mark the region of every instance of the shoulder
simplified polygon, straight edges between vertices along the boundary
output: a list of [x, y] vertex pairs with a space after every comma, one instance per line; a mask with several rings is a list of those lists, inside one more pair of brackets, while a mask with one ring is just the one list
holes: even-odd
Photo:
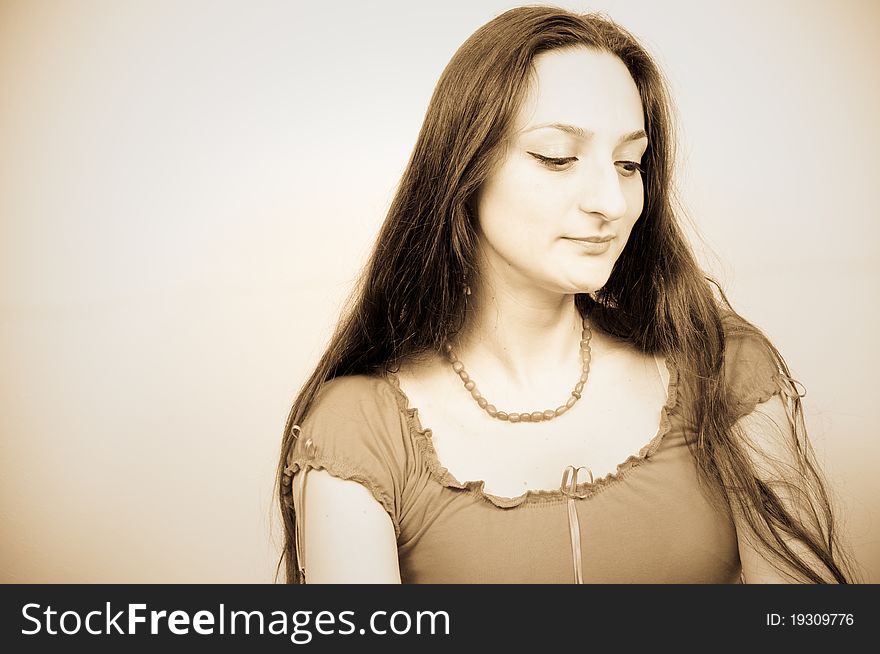
[[357, 374], [337, 377], [324, 382], [318, 390], [312, 403], [306, 414], [306, 420], [317, 414], [332, 414], [344, 419], [358, 419], [368, 415], [379, 413], [395, 415], [397, 404], [393, 391], [386, 379], [380, 376]]
[[373, 437], [389, 437], [400, 430], [403, 418], [400, 398], [388, 377], [380, 373], [339, 376], [328, 380], [321, 384], [306, 407], [304, 416], [300, 419], [299, 427], [304, 431], [333, 433], [335, 438], [342, 438], [336, 432], [342, 432], [352, 438], [369, 434]]
[[774, 346], [760, 331], [740, 319], [724, 315], [722, 322], [724, 327], [725, 341], [722, 368], [722, 374], [725, 386], [731, 400], [731, 406], [737, 415], [742, 415], [751, 411], [756, 405], [767, 401], [781, 389], [780, 382], [786, 378], [782, 373], [780, 366], [781, 361]]
[[319, 453], [343, 460], [370, 460], [381, 461], [388, 466], [400, 465], [406, 457], [406, 420], [400, 408], [400, 402], [391, 384], [385, 377], [378, 375], [347, 375], [328, 380], [319, 388], [299, 424], [300, 432], [295, 454], [307, 454], [302, 448], [317, 449]]
[[777, 365], [771, 344], [767, 338], [759, 333], [735, 331], [725, 333], [725, 343], [723, 361], [723, 368], [728, 382], [738, 386], [744, 382], [757, 376], [774, 376], [778, 372]]

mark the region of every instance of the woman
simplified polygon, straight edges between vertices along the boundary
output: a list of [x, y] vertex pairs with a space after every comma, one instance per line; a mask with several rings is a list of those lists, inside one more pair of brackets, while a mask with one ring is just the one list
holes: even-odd
[[288, 582], [336, 582], [591, 582], [698, 583], [849, 582], [855, 578], [849, 560], [841, 550], [828, 498], [804, 430], [800, 397], [781, 356], [760, 331], [737, 314], [696, 264], [671, 208], [672, 135], [664, 84], [655, 63], [630, 34], [604, 18], [542, 7], [512, 9], [480, 28], [455, 54], [436, 87], [420, 135], [354, 300], [320, 362], [294, 402], [286, 427], [279, 472]]

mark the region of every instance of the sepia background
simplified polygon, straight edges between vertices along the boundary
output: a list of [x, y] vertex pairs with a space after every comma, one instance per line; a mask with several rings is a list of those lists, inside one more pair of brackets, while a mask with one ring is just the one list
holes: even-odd
[[[43, 0], [0, 1], [0, 492], [0, 582], [272, 582], [281, 540], [272, 489], [281, 433], [291, 400], [315, 363], [372, 244], [417, 135], [433, 87], [453, 52], [477, 27], [517, 3], [483, 0], [369, 3]], [[877, 198], [880, 87], [875, 69], [880, 5], [870, 0], [689, 2], [557, 2], [570, 10], [601, 10], [642, 38], [669, 77], [680, 124], [679, 183], [695, 247], [709, 272], [723, 282], [736, 309], [767, 331], [809, 393], [804, 401], [809, 432], [841, 508], [840, 518], [869, 582], [880, 582], [880, 444], [877, 423], [880, 239]]]

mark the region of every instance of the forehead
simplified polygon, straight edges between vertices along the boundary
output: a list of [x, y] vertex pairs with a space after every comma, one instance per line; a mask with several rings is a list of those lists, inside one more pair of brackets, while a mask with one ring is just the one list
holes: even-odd
[[516, 120], [516, 131], [521, 131], [532, 126], [550, 123], [571, 124], [592, 132], [605, 133], [614, 136], [644, 128], [643, 110], [638, 88], [624, 63], [616, 56], [608, 52], [580, 47], [548, 51], [534, 58], [532, 81]]

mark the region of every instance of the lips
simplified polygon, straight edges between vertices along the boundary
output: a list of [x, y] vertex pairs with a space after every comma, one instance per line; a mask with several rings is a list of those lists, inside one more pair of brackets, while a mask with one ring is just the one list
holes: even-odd
[[594, 243], [603, 243], [611, 240], [615, 237], [612, 235], [607, 235], [605, 236], [600, 236], [578, 237], [567, 237], [571, 240], [582, 241]]
[[576, 245], [577, 249], [584, 254], [591, 255], [601, 255], [607, 252], [611, 247], [611, 239], [599, 237], [601, 239], [597, 242], [586, 239], [577, 239], [573, 238], [565, 239]]

